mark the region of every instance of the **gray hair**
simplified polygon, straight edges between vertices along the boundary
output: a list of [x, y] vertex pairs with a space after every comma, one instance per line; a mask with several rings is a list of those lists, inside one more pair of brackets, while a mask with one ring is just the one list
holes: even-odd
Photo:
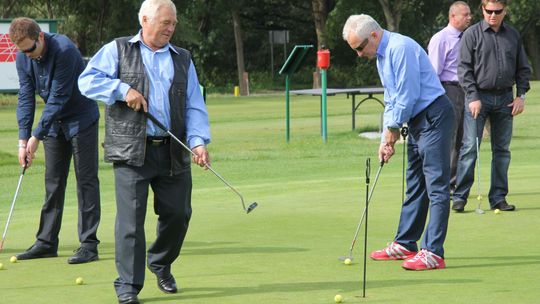
[[368, 37], [371, 32], [378, 31], [382, 30], [381, 26], [370, 16], [365, 14], [361, 14], [359, 15], [351, 15], [347, 20], [343, 28], [343, 38], [346, 42], [351, 32], [354, 32], [358, 38], [363, 38]]
[[140, 25], [142, 26], [143, 22], [143, 16], [147, 16], [150, 20], [154, 19], [155, 16], [160, 7], [165, 6], [169, 6], [173, 11], [176, 16], [176, 7], [174, 3], [170, 0], [145, 0], [141, 5], [138, 15]]

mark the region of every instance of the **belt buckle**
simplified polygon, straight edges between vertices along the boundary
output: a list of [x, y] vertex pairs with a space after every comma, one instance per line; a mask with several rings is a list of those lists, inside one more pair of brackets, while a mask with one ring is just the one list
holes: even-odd
[[165, 140], [163, 139], [148, 139], [148, 140], [150, 143], [150, 145], [157, 146], [161, 145], [165, 143]]

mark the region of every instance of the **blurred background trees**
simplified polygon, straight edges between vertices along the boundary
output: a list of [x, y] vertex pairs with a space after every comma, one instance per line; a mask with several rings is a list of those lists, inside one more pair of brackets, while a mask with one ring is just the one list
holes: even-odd
[[[232, 87], [238, 85], [246, 71], [249, 76], [250, 91], [283, 89], [283, 78], [276, 73], [295, 44], [312, 44], [316, 48], [324, 45], [331, 50], [331, 66], [328, 72], [329, 87], [350, 87], [378, 85], [375, 63], [358, 57], [341, 38], [342, 25], [350, 14], [365, 13], [374, 17], [384, 27], [410, 36], [425, 47], [432, 35], [447, 24], [447, 12], [452, 0], [294, 0], [175, 0], [178, 12], [178, 25], [172, 42], [191, 51], [202, 83], [210, 90], [232, 92]], [[59, 19], [59, 32], [67, 35], [77, 44], [84, 56], [91, 56], [104, 44], [119, 36], [134, 35], [139, 29], [137, 14], [142, 0], [0, 0], [2, 18], [7, 19], [24, 16], [40, 19]], [[506, 19], [521, 32], [536, 80], [540, 78], [540, 0], [510, 0]], [[303, 88], [312, 87], [316, 55], [314, 50], [302, 70], [294, 76], [293, 86]], [[480, 0], [469, 0], [469, 4], [474, 15], [473, 23], [481, 20]], [[270, 31], [287, 33], [285, 43], [272, 44]]]

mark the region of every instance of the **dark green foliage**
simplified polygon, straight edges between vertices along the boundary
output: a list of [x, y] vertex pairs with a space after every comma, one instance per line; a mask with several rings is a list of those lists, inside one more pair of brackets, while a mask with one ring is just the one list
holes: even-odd
[[[237, 0], [233, 1], [217, 0], [195, 0], [183, 1], [175, 0], [178, 12], [178, 25], [172, 42], [191, 51], [202, 83], [212, 90], [230, 92], [237, 83], [236, 53], [231, 12], [232, 7], [239, 9], [242, 29], [245, 67], [250, 76], [251, 91], [274, 89], [283, 89], [283, 77], [276, 74], [295, 44], [317, 44], [311, 0], [288, 1], [284, 0]], [[116, 37], [136, 34], [140, 27], [137, 16], [141, 0], [47, 0], [42, 1], [24, 0], [2, 0], [2, 13], [6, 19], [24, 15], [38, 19], [53, 18], [61, 20], [58, 29], [76, 42], [84, 56], [91, 56], [104, 44]], [[338, 0], [333, 1], [326, 25], [325, 40], [331, 51], [331, 67], [329, 71], [329, 86], [334, 87], [374, 85], [379, 81], [374, 62], [358, 59], [341, 37], [342, 26], [349, 15], [363, 13], [373, 16], [385, 28], [387, 23], [379, 1]], [[448, 9], [453, 0], [403, 0], [399, 31], [413, 38], [425, 48], [432, 35], [448, 23]], [[522, 33], [528, 54], [537, 78], [540, 71], [540, 19], [538, 15], [540, 0], [515, 0], [509, 2], [508, 20]], [[314, 50], [308, 57], [304, 67], [294, 78], [294, 86], [311, 87], [315, 70], [316, 55]], [[272, 75], [269, 30], [288, 30], [290, 39], [288, 45], [274, 45], [274, 75]], [[469, 0], [475, 23], [482, 18], [479, 0]]]

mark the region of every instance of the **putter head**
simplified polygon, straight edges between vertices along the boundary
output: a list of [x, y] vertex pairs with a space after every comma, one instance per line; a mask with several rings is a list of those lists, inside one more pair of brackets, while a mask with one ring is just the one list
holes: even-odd
[[345, 259], [350, 259], [352, 262], [353, 258], [352, 256], [340, 256], [338, 259], [338, 260], [343, 261], [347, 260]]
[[247, 214], [248, 212], [248, 214], [259, 205], [255, 202], [251, 203], [253, 204], [250, 204], [246, 211]]
[[486, 212], [482, 209], [478, 208], [474, 211], [478, 214], [483, 214]]

